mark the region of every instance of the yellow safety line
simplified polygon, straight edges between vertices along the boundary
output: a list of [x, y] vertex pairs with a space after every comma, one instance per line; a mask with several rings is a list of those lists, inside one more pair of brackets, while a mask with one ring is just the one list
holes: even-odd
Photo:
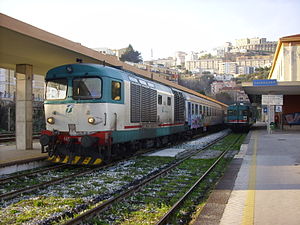
[[258, 137], [257, 133], [255, 130], [254, 139], [253, 153], [249, 172], [249, 178], [247, 196], [245, 205], [243, 213], [242, 225], [253, 225], [254, 223], [255, 202], [256, 182], [256, 161]]

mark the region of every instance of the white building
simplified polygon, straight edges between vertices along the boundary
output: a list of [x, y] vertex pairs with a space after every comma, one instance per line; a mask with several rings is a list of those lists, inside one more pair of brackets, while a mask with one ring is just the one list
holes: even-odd
[[235, 62], [223, 62], [219, 63], [219, 74], [237, 74], [237, 63]]
[[175, 58], [176, 66], [184, 66], [185, 62], [185, 58], [187, 54], [184, 52], [178, 51], [176, 52], [175, 53]]
[[239, 66], [238, 69], [238, 74], [251, 74], [255, 72], [255, 67], [247, 66]]
[[199, 54], [195, 52], [191, 51], [193, 52], [188, 53], [185, 58], [185, 61], [189, 61], [198, 60], [199, 58]]
[[231, 74], [215, 74], [214, 76], [215, 80], [220, 81], [229, 81], [233, 79], [235, 77]]
[[108, 48], [95, 48], [93, 49], [103, 54], [112, 55], [116, 55], [116, 53], [114, 52], [115, 51]]

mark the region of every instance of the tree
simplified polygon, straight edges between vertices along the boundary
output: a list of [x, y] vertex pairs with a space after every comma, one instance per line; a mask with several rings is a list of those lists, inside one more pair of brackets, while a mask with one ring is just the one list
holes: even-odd
[[237, 83], [246, 82], [250, 82], [256, 79], [267, 79], [270, 71], [271, 67], [266, 67], [262, 68], [256, 68], [255, 73], [251, 74], [247, 74], [239, 75], [236, 79]]
[[131, 44], [130, 43], [126, 50], [124, 54], [120, 57], [120, 60], [124, 62], [125, 61], [136, 63], [142, 62], [142, 57], [140, 52], [134, 50]]
[[178, 84], [179, 84], [195, 91], [202, 94], [210, 94], [211, 90], [211, 84], [214, 80], [214, 76], [212, 75], [204, 75], [197, 79], [182, 79], [182, 78], [178, 80]]
[[209, 54], [206, 54], [200, 57], [199, 59], [211, 59], [214, 57], [210, 54], [212, 53], [207, 53]]
[[215, 97], [216, 97], [217, 100], [224, 103], [229, 105], [234, 103], [234, 100], [231, 95], [225, 92], [220, 92], [218, 93], [217, 93]]

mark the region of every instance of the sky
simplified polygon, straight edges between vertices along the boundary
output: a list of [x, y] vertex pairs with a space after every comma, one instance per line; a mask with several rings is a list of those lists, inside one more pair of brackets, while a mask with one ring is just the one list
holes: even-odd
[[265, 37], [269, 41], [276, 41], [281, 37], [300, 33], [300, 0], [169, 0], [60, 0], [0, 0], [0, 12], [4, 14], [52, 33], [91, 48], [100, 48], [105, 47], [113, 49], [123, 48], [131, 44], [135, 50], [140, 51], [144, 60], [151, 59], [151, 48], [153, 53], [153, 58], [162, 58], [174, 55], [175, 51], [196, 52], [221, 46], [228, 41], [234, 44], [236, 39], [258, 37]]

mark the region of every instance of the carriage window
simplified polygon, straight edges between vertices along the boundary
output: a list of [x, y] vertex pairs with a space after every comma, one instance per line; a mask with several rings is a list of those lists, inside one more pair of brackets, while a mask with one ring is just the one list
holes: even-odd
[[94, 99], [101, 98], [101, 95], [102, 83], [100, 78], [75, 78], [77, 79], [73, 79], [73, 98], [76, 99]]
[[192, 104], [192, 114], [193, 116], [195, 112], [194, 109], [194, 104]]
[[171, 97], [168, 97], [167, 100], [167, 104], [170, 105], [171, 105]]
[[58, 100], [65, 99], [67, 94], [67, 79], [55, 79], [57, 80], [52, 80], [47, 82], [46, 85], [46, 99], [49, 100]]
[[158, 95], [158, 104], [161, 105], [162, 103], [162, 96], [160, 95]]
[[112, 100], [119, 101], [121, 100], [121, 82], [113, 81], [112, 82]]
[[198, 105], [196, 103], [195, 108], [195, 114], [198, 115], [199, 113], [198, 109]]
[[202, 105], [199, 106], [200, 110], [200, 114], [202, 114]]

